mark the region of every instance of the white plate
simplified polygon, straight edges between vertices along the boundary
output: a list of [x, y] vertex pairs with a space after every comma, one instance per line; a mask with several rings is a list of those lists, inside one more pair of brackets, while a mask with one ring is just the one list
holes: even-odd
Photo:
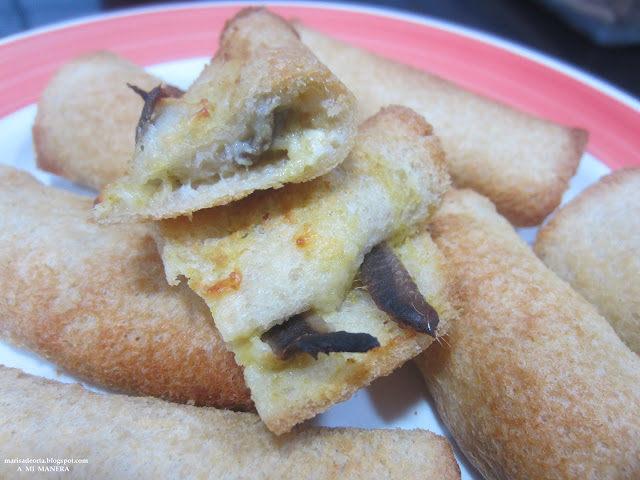
[[[448, 78], [476, 91], [557, 122], [588, 128], [590, 141], [578, 172], [565, 196], [565, 202], [612, 168], [640, 164], [640, 107], [638, 102], [600, 81], [529, 50], [449, 24], [384, 10], [341, 5], [305, 3], [297, 4], [272, 4], [274, 10], [288, 18], [296, 17], [312, 27]], [[0, 59], [4, 58], [0, 74], [0, 162], [29, 171], [46, 184], [90, 195], [94, 192], [35, 169], [30, 128], [37, 110], [34, 103], [51, 75], [61, 64], [86, 51], [109, 48], [149, 67], [151, 72], [178, 86], [186, 88], [216, 48], [218, 34], [224, 22], [245, 4], [199, 4], [135, 10], [126, 13], [96, 17], [8, 38], [0, 42]], [[318, 425], [375, 428], [424, 428], [452, 438], [439, 419], [416, 368], [410, 363], [385, 378], [381, 378], [346, 402], [335, 406], [311, 422]], [[29, 373], [66, 382], [77, 381], [37, 357], [0, 343], [0, 363], [20, 368]], [[464, 480], [482, 478], [456, 449]], [[536, 229], [523, 229], [519, 232], [529, 243], [533, 240]]]

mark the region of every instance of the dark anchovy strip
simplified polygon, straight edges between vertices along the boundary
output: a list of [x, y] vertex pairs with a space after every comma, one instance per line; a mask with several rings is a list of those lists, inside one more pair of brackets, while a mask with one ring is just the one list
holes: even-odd
[[402, 327], [409, 327], [419, 332], [428, 334], [435, 337], [439, 318], [435, 309], [424, 299], [417, 286], [404, 266], [389, 246], [384, 242], [374, 247], [365, 257], [359, 272], [360, 278], [368, 290], [376, 305]]
[[319, 353], [344, 352], [364, 353], [380, 345], [376, 338], [366, 333], [352, 333], [341, 331], [336, 332], [318, 331], [318, 316], [310, 322], [309, 313], [303, 313], [292, 317], [282, 324], [275, 326], [261, 336], [261, 340], [267, 343], [272, 349], [278, 358], [285, 360], [298, 353], [304, 352], [309, 354], [316, 360]]
[[310, 354], [316, 360], [319, 353], [343, 352], [364, 353], [380, 345], [376, 338], [366, 333], [353, 333], [342, 331], [322, 333], [304, 335], [286, 349], [285, 352], [285, 359], [298, 352], [304, 352]]
[[148, 92], [134, 85], [127, 84], [132, 90], [142, 97], [145, 102], [141, 114], [136, 130], [136, 138], [135, 136], [136, 144], [145, 132], [151, 120], [151, 117], [158, 101], [163, 98], [167, 98], [171, 97], [176, 98], [180, 97], [185, 93], [180, 89], [170, 85], [159, 85]]

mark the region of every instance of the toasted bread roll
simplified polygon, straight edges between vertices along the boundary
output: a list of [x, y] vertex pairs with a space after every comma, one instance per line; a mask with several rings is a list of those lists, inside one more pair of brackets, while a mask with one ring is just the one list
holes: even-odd
[[141, 67], [114, 53], [106, 51], [97, 51], [80, 56], [62, 67], [51, 80], [44, 90], [38, 103], [33, 135], [37, 166], [43, 170], [89, 186], [98, 190], [106, 184], [114, 181], [125, 173], [132, 156], [135, 144], [135, 129], [145, 102], [128, 87], [127, 83], [149, 90], [161, 83], [159, 79], [145, 72]]
[[461, 318], [446, 340], [433, 345], [417, 361], [441, 416], [466, 456], [487, 479], [603, 479], [640, 479], [640, 358], [625, 346], [605, 319], [564, 281], [548, 270], [487, 199], [469, 190], [452, 192], [446, 197], [431, 226], [433, 238], [445, 255], [467, 296]]
[[[0, 367], [0, 453], [3, 459], [76, 459], [87, 463], [27, 464], [38, 467], [69, 467], [59, 475], [64, 478], [83, 479], [139, 478], [146, 479], [187, 477], [196, 479], [219, 478], [257, 478], [261, 479], [304, 478], [331, 479], [392, 478], [423, 479], [426, 471], [432, 479], [460, 479], [460, 472], [451, 447], [445, 438], [425, 430], [365, 430], [350, 428], [301, 427], [285, 437], [276, 437], [267, 430], [256, 415], [169, 403], [153, 398], [134, 398], [121, 395], [102, 395], [87, 391], [78, 385], [64, 384], [27, 375], [14, 369]], [[0, 477], [9, 478], [28, 476], [24, 464], [5, 461], [0, 466]]]
[[599, 309], [600, 313], [607, 319], [624, 342], [636, 353], [640, 355], [640, 167], [617, 170], [586, 189], [554, 215], [549, 222], [540, 229], [533, 247], [535, 252], [544, 263]]
[[396, 104], [408, 106], [427, 118], [442, 141], [453, 182], [456, 186], [473, 188], [487, 196], [497, 205], [498, 210], [516, 226], [532, 226], [540, 224], [558, 205], [571, 177], [575, 174], [587, 140], [587, 132], [581, 129], [564, 127], [532, 116], [471, 92], [443, 79], [341, 42], [299, 24], [294, 24], [303, 42], [339, 77], [356, 96], [360, 118], [366, 118], [382, 106]]
[[281, 186], [289, 182], [304, 182], [325, 173], [344, 160], [352, 146], [356, 132], [355, 99], [339, 80], [304, 46], [293, 28], [279, 17], [262, 8], [249, 8], [242, 11], [227, 23], [221, 35], [219, 52], [182, 97], [159, 98], [147, 124], [140, 126], [131, 168], [126, 176], [103, 189], [95, 208], [96, 219], [103, 222], [130, 221], [169, 218], [240, 199], [255, 190]]
[[402, 239], [423, 227], [449, 187], [449, 180], [441, 147], [430, 126], [423, 118], [405, 107], [388, 107], [362, 125], [354, 148], [344, 163], [324, 176], [309, 182], [289, 185], [282, 189], [259, 192], [239, 202], [158, 223], [158, 240], [168, 280], [172, 284], [179, 284], [181, 274], [187, 277], [192, 288], [208, 301], [217, 325], [226, 341], [232, 342], [257, 329], [265, 330], [293, 315], [312, 307], [328, 312], [339, 306], [352, 283], [365, 254], [375, 245], [393, 236]]
[[[191, 287], [207, 301], [218, 328], [243, 369], [258, 412], [269, 428], [276, 433], [286, 432], [295, 424], [345, 399], [377, 377], [388, 373], [425, 348], [434, 338], [398, 326], [376, 307], [366, 289], [353, 284], [365, 254], [382, 241], [389, 240], [428, 302], [440, 313], [439, 335], [444, 333], [455, 313], [448, 300], [448, 278], [441, 257], [422, 228], [450, 185], [439, 143], [426, 120], [405, 107], [388, 107], [363, 124], [347, 161], [314, 181], [255, 194], [228, 206], [196, 212], [193, 216], [159, 222], [158, 242], [169, 282], [176, 284], [183, 275]], [[382, 345], [365, 353], [333, 353], [319, 356], [317, 361], [304, 353], [283, 361], [261, 337], [276, 326], [285, 324], [291, 317], [311, 311], [321, 316], [329, 330], [370, 334]]]
[[90, 220], [91, 199], [43, 186], [27, 173], [0, 165], [0, 265], [2, 272], [0, 306], [0, 336], [16, 346], [33, 351], [70, 373], [101, 387], [138, 395], [152, 395], [169, 400], [250, 411], [253, 406], [243, 380], [242, 372], [226, 349], [203, 301], [185, 286], [170, 287], [164, 278], [162, 263], [147, 225], [137, 225], [100, 227]]

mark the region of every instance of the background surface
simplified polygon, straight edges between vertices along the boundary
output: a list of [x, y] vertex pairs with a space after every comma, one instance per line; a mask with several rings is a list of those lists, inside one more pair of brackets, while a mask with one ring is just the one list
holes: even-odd
[[[332, 3], [368, 5], [416, 13], [466, 26], [533, 49], [562, 61], [585, 72], [596, 76], [636, 98], [640, 98], [640, 29], [638, 21], [640, 0], [620, 2], [613, 0], [578, 0], [571, 2], [536, 0], [399, 0], [395, 1], [373, 0], [367, 2], [337, 1]], [[179, 2], [170, 2], [142, 0], [0, 0], [0, 38], [62, 21], [135, 7]], [[600, 11], [594, 8], [575, 13], [549, 6], [563, 3], [601, 5]], [[626, 10], [611, 11], [608, 16], [605, 8], [613, 8], [623, 2]], [[585, 22], [585, 11], [591, 15]]]
[[[349, 3], [359, 5], [369, 5], [421, 14], [473, 28], [542, 52], [599, 78], [635, 97], [640, 97], [640, 0], [625, 1], [626, 11], [613, 12], [609, 15], [602, 8], [612, 8], [620, 1], [582, 0], [585, 4], [609, 4], [598, 10], [590, 9], [590, 16], [585, 24], [584, 18], [549, 6], [568, 2], [537, 0], [422, 0], [371, 0], [367, 2], [347, 2], [338, 0], [333, 3]], [[57, 22], [105, 12], [112, 12], [133, 7], [179, 2], [170, 2], [142, 0], [0, 0], [0, 38]], [[574, 0], [573, 4], [582, 3]]]

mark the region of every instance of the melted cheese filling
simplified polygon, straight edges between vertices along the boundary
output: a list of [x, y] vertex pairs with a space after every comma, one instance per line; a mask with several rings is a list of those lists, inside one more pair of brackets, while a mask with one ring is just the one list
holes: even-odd
[[191, 159], [179, 158], [162, 168], [156, 169], [157, 174], [145, 183], [147, 196], [159, 192], [168, 193], [183, 187], [195, 189], [202, 185], [211, 185], [257, 168], [285, 167], [287, 163], [307, 165], [314, 164], [319, 158], [329, 154], [340, 145], [341, 137], [332, 130], [311, 127], [308, 112], [296, 112], [281, 105], [265, 113], [259, 108], [253, 120], [249, 122], [245, 130], [235, 142], [215, 144], [215, 142], [197, 150]]

